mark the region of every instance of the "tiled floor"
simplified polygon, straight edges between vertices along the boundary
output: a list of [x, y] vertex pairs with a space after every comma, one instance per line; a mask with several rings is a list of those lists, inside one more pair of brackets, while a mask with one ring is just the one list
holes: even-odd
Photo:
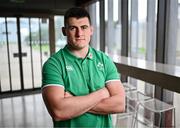
[[34, 95], [21, 96], [17, 97], [0, 99], [0, 128], [9, 127], [25, 128], [43, 127], [53, 127], [51, 119], [47, 111], [43, 102], [41, 94], [32, 94]]

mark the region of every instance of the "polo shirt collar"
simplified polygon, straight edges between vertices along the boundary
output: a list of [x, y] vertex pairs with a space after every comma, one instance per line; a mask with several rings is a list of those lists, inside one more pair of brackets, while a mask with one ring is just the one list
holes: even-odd
[[[69, 50], [67, 44], [64, 48], [65, 54], [68, 56], [65, 56], [69, 58], [67, 59], [71, 59], [69, 60], [74, 61], [78, 59], [83, 59], [76, 56], [70, 51]], [[85, 59], [88, 59], [93, 60], [94, 57], [92, 48], [89, 46], [88, 54], [87, 55]]]
[[92, 48], [89, 46], [89, 49], [88, 54], [86, 58], [91, 59], [89, 60], [93, 60], [94, 57]]

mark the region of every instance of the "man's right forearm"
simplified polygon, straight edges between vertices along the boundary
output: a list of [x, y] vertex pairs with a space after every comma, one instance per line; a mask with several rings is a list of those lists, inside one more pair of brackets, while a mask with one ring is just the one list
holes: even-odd
[[51, 114], [55, 120], [65, 120], [73, 118], [83, 114], [84, 113], [88, 111], [92, 108], [102, 100], [105, 98], [107, 98], [109, 95], [108, 90], [105, 88], [104, 88], [97, 91], [85, 96], [75, 96], [62, 98], [60, 99], [60, 103], [57, 104], [56, 107], [53, 108], [53, 112]]

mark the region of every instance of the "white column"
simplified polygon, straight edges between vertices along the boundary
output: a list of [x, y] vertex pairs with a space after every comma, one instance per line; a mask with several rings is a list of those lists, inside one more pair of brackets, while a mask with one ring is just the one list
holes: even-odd
[[107, 34], [107, 39], [106, 44], [108, 51], [108, 53], [111, 53], [109, 54], [113, 53], [114, 49], [114, 43], [115, 45], [114, 38], [114, 30], [113, 15], [113, 1], [112, 0], [108, 0], [108, 15], [107, 28], [107, 32], [106, 30]]
[[91, 18], [91, 22], [94, 29], [90, 44], [93, 48], [98, 49], [99, 49], [99, 43], [97, 38], [98, 32], [97, 23], [96, 22], [97, 18], [96, 20], [97, 15], [96, 11], [97, 13], [96, 8], [96, 3], [94, 3], [92, 4], [89, 6], [88, 5], [88, 10]]
[[130, 56], [133, 57], [137, 57], [138, 49], [138, 0], [131, 0], [131, 13], [130, 28]]

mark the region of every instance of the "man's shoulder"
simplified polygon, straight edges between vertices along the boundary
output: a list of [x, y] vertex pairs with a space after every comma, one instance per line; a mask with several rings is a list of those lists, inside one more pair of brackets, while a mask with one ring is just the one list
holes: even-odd
[[91, 52], [96, 55], [105, 56], [107, 56], [104, 52], [96, 49], [92, 47], [91, 48]]
[[45, 63], [45, 64], [50, 63], [55, 63], [53, 64], [61, 62], [62, 59], [63, 49], [60, 49], [60, 50], [50, 56]]
[[90, 48], [93, 50], [91, 50], [94, 56], [96, 56], [96, 58], [106, 59], [110, 58], [108, 56], [105, 52], [98, 50], [97, 50], [93, 48]]

